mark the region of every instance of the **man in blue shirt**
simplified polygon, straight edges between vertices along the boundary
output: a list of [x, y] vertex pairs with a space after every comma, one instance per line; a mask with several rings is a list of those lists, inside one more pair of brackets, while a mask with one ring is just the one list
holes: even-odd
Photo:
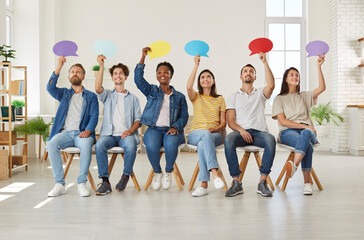
[[47, 147], [54, 177], [56, 183], [54, 187], [48, 194], [49, 197], [55, 197], [66, 193], [64, 175], [60, 150], [69, 147], [76, 147], [80, 149], [80, 171], [78, 179], [78, 192], [82, 197], [86, 197], [90, 196], [90, 192], [86, 186], [87, 178], [92, 155], [92, 146], [95, 141], [95, 128], [98, 122], [99, 108], [96, 94], [85, 89], [82, 85], [85, 75], [85, 70], [81, 64], [74, 64], [69, 70], [68, 78], [71, 84], [71, 88], [57, 88], [57, 83], [61, 69], [66, 61], [65, 57], [61, 56], [58, 59], [58, 64], [56, 70], [52, 74], [47, 85], [47, 90], [51, 96], [60, 102], [51, 131]]
[[95, 86], [95, 90], [104, 105], [104, 117], [99, 139], [96, 144], [96, 155], [99, 174], [99, 178], [102, 178], [102, 183], [95, 195], [106, 195], [112, 191], [109, 180], [108, 161], [107, 150], [118, 145], [124, 149], [124, 167], [123, 174], [119, 182], [116, 186], [116, 190], [119, 192], [124, 190], [129, 180], [129, 176], [133, 173], [133, 167], [136, 156], [137, 144], [140, 142], [137, 129], [139, 128], [141, 115], [140, 104], [138, 98], [125, 89], [125, 82], [129, 74], [129, 70], [127, 66], [121, 63], [113, 66], [109, 69], [114, 85], [114, 90], [104, 89], [102, 85], [103, 81], [104, 61], [107, 57], [100, 55], [96, 58], [100, 66], [100, 70], [96, 78]]

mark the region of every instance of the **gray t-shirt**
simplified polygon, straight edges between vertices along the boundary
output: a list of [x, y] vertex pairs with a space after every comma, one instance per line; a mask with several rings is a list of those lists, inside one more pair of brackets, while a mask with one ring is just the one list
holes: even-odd
[[82, 93], [78, 94], [74, 93], [71, 98], [68, 111], [62, 131], [63, 132], [71, 131], [75, 130], [79, 130], [79, 127], [81, 118], [82, 106], [83, 100]]
[[[283, 95], [279, 95], [274, 99], [272, 111], [272, 118], [277, 120], [277, 115], [284, 112], [286, 119], [294, 122], [308, 125], [314, 127], [313, 123], [310, 117], [309, 111], [311, 106], [315, 105], [312, 91], [306, 91], [299, 93], [295, 93]], [[278, 120], [280, 132], [288, 128], [281, 125]]]

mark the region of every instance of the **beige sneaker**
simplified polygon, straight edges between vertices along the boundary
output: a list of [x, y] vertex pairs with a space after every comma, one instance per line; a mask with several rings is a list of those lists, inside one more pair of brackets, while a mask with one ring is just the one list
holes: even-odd
[[79, 184], [78, 185], [78, 193], [79, 193], [81, 197], [89, 197], [91, 194], [89, 190], [87, 189], [86, 184], [87, 183], [81, 183]]
[[312, 195], [313, 193], [312, 187], [311, 183], [306, 183], [304, 184], [303, 193], [305, 195]]
[[163, 173], [155, 173], [152, 181], [152, 185], [151, 183], [153, 189], [155, 190], [159, 190], [161, 186], [161, 180], [163, 176]]
[[52, 190], [48, 193], [48, 197], [56, 197], [62, 195], [66, 193], [66, 189], [64, 185], [59, 183], [56, 183]]

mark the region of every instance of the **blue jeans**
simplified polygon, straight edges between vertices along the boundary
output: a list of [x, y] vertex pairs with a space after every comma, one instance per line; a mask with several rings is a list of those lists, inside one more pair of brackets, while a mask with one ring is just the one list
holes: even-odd
[[273, 162], [275, 155], [276, 145], [276, 141], [272, 134], [266, 132], [253, 129], [248, 129], [245, 131], [249, 132], [253, 139], [253, 142], [249, 144], [242, 137], [238, 131], [234, 131], [226, 136], [225, 141], [225, 154], [229, 168], [230, 175], [234, 178], [235, 177], [239, 177], [242, 172], [239, 168], [239, 164], [237, 155], [236, 150], [237, 147], [242, 147], [248, 145], [253, 145], [259, 147], [264, 148], [264, 154], [263, 152], [262, 162], [261, 166], [259, 170], [261, 175], [266, 176], [270, 173]]
[[301, 162], [302, 171], [311, 171], [312, 167], [312, 165], [313, 145], [317, 143], [317, 140], [316, 135], [313, 130], [305, 129], [296, 129], [288, 128], [290, 129], [283, 130], [280, 135], [280, 142], [283, 144], [288, 145], [295, 148], [295, 153], [300, 153], [304, 156]]
[[177, 135], [166, 134], [170, 128], [168, 127], [149, 127], [146, 132], [144, 136], [144, 141], [147, 151], [147, 155], [155, 173], [161, 173], [162, 171], [160, 164], [160, 148], [163, 146], [165, 150], [166, 166], [165, 171], [169, 173], [173, 171], [173, 166], [176, 160], [178, 152], [178, 146], [185, 142], [184, 133], [180, 131]]
[[54, 136], [49, 142], [47, 146], [50, 161], [52, 166], [52, 170], [56, 183], [65, 184], [63, 167], [62, 164], [62, 160], [60, 154], [60, 150], [64, 149], [68, 147], [76, 147], [80, 149], [80, 170], [79, 175], [77, 180], [78, 184], [86, 182], [89, 170], [92, 154], [92, 146], [94, 142], [94, 137], [82, 138], [78, 137], [81, 131], [75, 130], [76, 131], [71, 131], [59, 133]]
[[133, 167], [135, 160], [136, 156], [137, 144], [135, 139], [133, 135], [128, 136], [121, 140], [121, 136], [109, 136], [102, 136], [97, 140], [95, 148], [96, 152], [96, 156], [98, 168], [99, 178], [105, 177], [109, 177], [108, 168], [108, 157], [107, 152], [111, 147], [119, 146], [124, 149], [124, 166], [123, 175], [131, 175], [133, 172]]
[[197, 146], [197, 150], [199, 158], [199, 178], [198, 176], [199, 181], [210, 181], [210, 175], [209, 171], [214, 168], [218, 169], [218, 164], [216, 155], [216, 151], [215, 147], [222, 144], [222, 138], [221, 134], [217, 132], [213, 133], [207, 130], [194, 130], [189, 134], [188, 139], [188, 143]]

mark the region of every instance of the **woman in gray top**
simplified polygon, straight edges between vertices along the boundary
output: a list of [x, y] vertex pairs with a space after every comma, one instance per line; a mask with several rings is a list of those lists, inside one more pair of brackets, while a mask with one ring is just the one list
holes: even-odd
[[278, 119], [280, 131], [278, 139], [278, 142], [295, 148], [294, 161], [289, 161], [287, 164], [287, 173], [289, 177], [293, 176], [297, 169], [298, 165], [302, 162], [302, 168], [304, 179], [304, 188], [303, 193], [306, 195], [312, 195], [312, 187], [310, 183], [310, 174], [312, 167], [312, 163], [313, 145], [317, 143], [317, 134], [309, 114], [310, 107], [316, 104], [317, 98], [326, 88], [324, 78], [321, 67], [325, 59], [324, 54], [317, 59], [317, 65], [319, 80], [319, 86], [315, 90], [300, 92], [300, 76], [298, 70], [292, 67], [286, 70], [283, 76], [281, 91], [279, 95], [275, 99], [273, 104], [272, 117], [274, 119]]

